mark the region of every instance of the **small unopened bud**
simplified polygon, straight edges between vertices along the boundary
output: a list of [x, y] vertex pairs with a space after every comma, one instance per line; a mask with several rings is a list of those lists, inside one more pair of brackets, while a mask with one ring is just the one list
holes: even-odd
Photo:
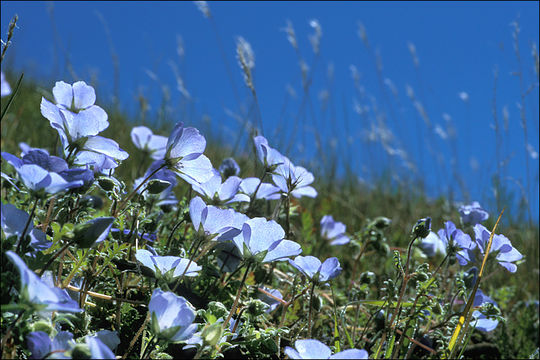
[[76, 344], [72, 350], [71, 357], [74, 359], [91, 359], [91, 352], [89, 348], [86, 344]]
[[222, 325], [219, 321], [205, 327], [202, 332], [203, 345], [215, 346], [218, 343], [222, 336]]
[[148, 182], [148, 184], [146, 188], [149, 194], [158, 194], [162, 192], [166, 189], [171, 185], [171, 183], [167, 181], [159, 179], [153, 179]]
[[412, 230], [412, 232], [415, 236], [420, 238], [424, 238], [428, 236], [431, 229], [431, 219], [430, 217], [426, 217], [417, 221]]
[[114, 188], [116, 184], [115, 181], [107, 177], [103, 176], [97, 179], [99, 185], [103, 190], [108, 191], [112, 191]]

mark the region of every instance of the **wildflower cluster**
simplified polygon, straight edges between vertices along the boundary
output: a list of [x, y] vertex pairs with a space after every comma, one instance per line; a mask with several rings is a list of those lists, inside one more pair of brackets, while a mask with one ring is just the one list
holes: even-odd
[[[470, 326], [483, 331], [493, 331], [502, 317], [495, 301], [473, 285], [477, 280], [465, 277], [483, 267], [482, 260], [487, 249], [504, 269], [514, 273], [523, 256], [504, 235], [493, 235], [480, 223], [489, 217], [478, 203], [460, 209], [463, 231], [448, 219], [437, 233], [431, 232], [432, 218], [420, 219], [413, 227], [408, 248], [393, 252], [393, 276], [365, 271], [359, 274], [365, 254], [375, 254], [383, 260], [392, 259], [385, 233], [392, 221], [383, 217], [368, 221], [364, 227], [348, 234], [346, 225], [327, 213], [315, 222], [307, 215], [301, 217], [303, 232], [296, 227], [305, 198], [317, 199], [314, 175], [271, 147], [263, 135], [252, 138], [262, 176], [241, 178], [242, 170], [234, 158], [227, 158], [216, 170], [206, 155], [206, 138], [196, 129], [177, 122], [169, 136], [156, 135], [147, 126], [134, 126], [130, 135], [135, 148], [151, 163], [146, 170], [141, 168], [132, 184], [115, 176], [115, 170], [130, 158], [116, 141], [98, 135], [109, 126], [107, 113], [97, 103], [94, 89], [81, 80], [72, 84], [58, 81], [52, 90], [52, 99], [42, 98], [40, 112], [58, 134], [60, 148], [40, 149], [21, 143], [21, 156], [2, 151], [2, 253], [2, 357], [64, 358], [163, 357], [217, 357], [223, 353], [261, 357], [286, 355], [290, 358], [364, 358], [413, 353], [420, 339], [429, 339], [431, 344], [417, 348], [439, 354], [445, 353], [455, 321], [451, 317], [472, 296], [474, 300]], [[253, 65], [249, 47], [239, 39], [239, 59], [250, 78]], [[452, 266], [456, 261], [464, 268], [455, 270], [455, 278], [439, 272], [444, 262]], [[438, 259], [439, 254], [445, 257], [435, 269], [422, 258]], [[312, 25], [319, 39], [322, 34], [315, 19]], [[385, 286], [373, 292], [378, 277]], [[449, 283], [458, 290], [444, 293]], [[339, 255], [319, 257], [324, 251]], [[2, 96], [9, 88], [2, 85]]]

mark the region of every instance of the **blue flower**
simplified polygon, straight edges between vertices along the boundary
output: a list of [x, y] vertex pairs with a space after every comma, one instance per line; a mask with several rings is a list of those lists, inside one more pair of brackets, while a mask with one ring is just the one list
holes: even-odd
[[101, 330], [96, 333], [95, 337], [96, 337], [110, 349], [110, 350], [115, 351], [117, 347], [120, 343], [121, 342], [119, 337], [117, 331], [105, 330]]
[[151, 330], [160, 338], [170, 342], [177, 342], [185, 340], [191, 337], [197, 329], [197, 324], [193, 324], [196, 314], [187, 301], [183, 298], [171, 292], [164, 292], [160, 289], [154, 289], [148, 308], [151, 315]]
[[246, 215], [239, 213], [232, 209], [221, 209], [211, 205], [207, 206], [200, 197], [194, 197], [190, 203], [190, 216], [195, 230], [201, 232], [210, 239], [218, 241], [226, 241], [231, 239], [239, 234], [244, 223], [249, 219]]
[[231, 176], [237, 176], [240, 172], [240, 168], [236, 161], [232, 158], [225, 158], [222, 162], [222, 163], [219, 167], [219, 171], [225, 179], [229, 178]]
[[155, 160], [160, 160], [164, 159], [167, 142], [168, 141], [167, 137], [158, 135], [154, 135], [152, 131], [148, 128], [144, 126], [139, 126], [133, 128], [131, 132], [131, 138], [133, 142], [137, 148], [146, 152]]
[[89, 348], [92, 359], [115, 359], [115, 356], [112, 350], [97, 336], [86, 336], [85, 340], [86, 344]]
[[232, 176], [228, 178], [222, 184], [220, 172], [213, 170], [213, 176], [206, 182], [199, 184], [192, 184], [193, 190], [204, 196], [212, 203], [218, 205], [223, 204], [227, 204], [235, 202], [249, 202], [249, 197], [244, 194], [238, 194], [239, 187], [242, 180], [236, 176]]
[[167, 142], [165, 156], [165, 162], [168, 168], [172, 170], [179, 176], [191, 184], [199, 184], [208, 181], [213, 175], [213, 168], [209, 159], [203, 153], [206, 146], [206, 139], [201, 135], [197, 129], [190, 127], [184, 128], [182, 122], [178, 122], [175, 126], [170, 135]]
[[[512, 245], [509, 239], [501, 234], [494, 234], [492, 245], [490, 249], [490, 253], [494, 252], [498, 252], [496, 259], [500, 265], [507, 269], [508, 271], [513, 273], [517, 271], [517, 265], [512, 262], [522, 259], [523, 255], [516, 249]], [[473, 227], [475, 234], [476, 242], [482, 254], [484, 254], [490, 237], [490, 231], [481, 224], [477, 224]]]
[[[498, 324], [498, 320], [489, 318], [481, 312], [475, 309], [472, 314], [473, 319], [471, 320], [470, 325], [473, 326], [476, 324], [476, 329], [486, 332], [492, 331], [496, 328]], [[491, 303], [496, 307], [498, 306], [495, 301], [488, 296], [483, 293], [482, 290], [478, 289], [475, 295], [475, 298], [473, 302], [473, 307], [479, 307], [487, 303]]]
[[96, 98], [94, 89], [84, 82], [80, 81], [71, 85], [58, 81], [53, 89], [56, 105], [43, 98], [41, 104], [41, 113], [59, 133], [64, 152], [67, 157], [74, 155], [73, 164], [93, 166], [95, 172], [112, 169], [118, 166], [116, 160], [125, 160], [129, 155], [119, 147], [115, 141], [97, 135], [109, 126], [107, 114], [100, 106], [94, 105]]
[[71, 85], [61, 81], [56, 83], [52, 91], [56, 104], [54, 104], [43, 98], [41, 102], [41, 113], [46, 119], [50, 121], [52, 127], [58, 130], [63, 144], [75, 142], [80, 139], [89, 136], [94, 136], [104, 130], [109, 126], [107, 113], [100, 107], [94, 104], [96, 99], [95, 90], [82, 81], [77, 82]]
[[267, 172], [272, 173], [278, 165], [282, 164], [284, 160], [282, 154], [278, 151], [270, 147], [268, 143], [267, 139], [262, 136], [254, 136], [254, 142], [257, 155], [262, 164], [264, 165]]
[[460, 265], [463, 266], [473, 260], [472, 250], [476, 247], [476, 243], [471, 240], [470, 236], [459, 229], [457, 229], [454, 223], [450, 221], [446, 221], [443, 229], [438, 230], [438, 235], [447, 249], [449, 249], [452, 253], [456, 252], [456, 257]]
[[[29, 214], [24, 211], [17, 208], [11, 204], [7, 204], [1, 203], [1, 224], [2, 230], [7, 238], [14, 235], [20, 238], [29, 218]], [[42, 251], [47, 249], [52, 245], [52, 241], [47, 241], [46, 234], [42, 231], [33, 227], [33, 223], [30, 223], [26, 232], [30, 237], [30, 246], [36, 251]]]
[[336, 277], [341, 273], [342, 269], [337, 258], [333, 257], [326, 259], [321, 265], [321, 261], [317, 258], [312, 256], [298, 256], [293, 260], [289, 259], [289, 263], [301, 272], [312, 281], [318, 283], [329, 281]]
[[[35, 150], [28, 153], [21, 159], [9, 153], [3, 152], [1, 154], [4, 159], [15, 168], [19, 176], [27, 188], [32, 191], [39, 194], [44, 193], [53, 194], [81, 186], [85, 183], [82, 179], [75, 177], [70, 172], [64, 160], [58, 157], [50, 156], [44, 152]], [[61, 174], [67, 176], [67, 181]]]
[[427, 237], [422, 238], [420, 245], [419, 245], [427, 256], [434, 257], [438, 252], [444, 256], [446, 255], [446, 245], [436, 233], [430, 231]]
[[310, 339], [303, 340], [299, 340], [295, 341], [295, 349], [287, 346], [285, 349], [285, 354], [292, 359], [368, 359], [368, 354], [366, 350], [348, 349], [332, 355], [330, 348], [318, 340]]
[[239, 188], [241, 192], [242, 192], [250, 197], [254, 194], [258, 186], [258, 189], [256, 195], [256, 199], [276, 200], [281, 197], [280, 190], [279, 188], [271, 184], [267, 183], [261, 183], [261, 180], [259, 178], [252, 177], [243, 179], [241, 183]]
[[255, 218], [247, 220], [243, 225], [241, 233], [234, 237], [233, 241], [245, 260], [259, 262], [268, 262], [284, 260], [289, 257], [299, 255], [302, 251], [301, 246], [296, 242], [284, 239], [285, 233], [281, 226], [273, 220], [268, 221], [264, 218]]
[[295, 166], [287, 157], [283, 156], [281, 160], [282, 164], [278, 165], [272, 176], [273, 181], [283, 193], [288, 193], [297, 198], [304, 196], [315, 198], [317, 195], [317, 191], [309, 184], [312, 184], [314, 180], [314, 175], [301, 166]]
[[321, 228], [321, 236], [326, 239], [330, 241], [330, 245], [342, 245], [346, 244], [350, 242], [350, 238], [345, 235], [346, 227], [343, 223], [334, 221], [333, 217], [330, 215], [324, 215], [320, 222]]
[[13, 251], [7, 251], [6, 254], [17, 268], [20, 274], [21, 286], [21, 292], [32, 304], [44, 305], [44, 311], [77, 312], [83, 311], [79, 307], [76, 301], [72, 300], [66, 291], [55, 287], [50, 287], [39, 278], [34, 272], [30, 270], [22, 259]]
[[463, 205], [459, 207], [459, 211], [463, 225], [469, 225], [473, 226], [482, 222], [489, 218], [489, 213], [481, 207], [478, 202], [475, 201], [471, 204], [467, 205]]
[[54, 358], [69, 359], [64, 353], [72, 348], [76, 344], [73, 340], [73, 334], [67, 331], [62, 331], [58, 332], [54, 339], [51, 341], [48, 334], [42, 331], [30, 332], [26, 337], [28, 349], [30, 350], [32, 359], [43, 359], [48, 355], [54, 353]]
[[[185, 276], [193, 277], [198, 275], [198, 273], [202, 268], [192, 261], [190, 264], [190, 260], [174, 256], [158, 256], [151, 253], [151, 251], [139, 249], [136, 253], [136, 259], [145, 266], [161, 276], [165, 276], [170, 270], [172, 273], [171, 279], [180, 276], [185, 272]], [[189, 263], [189, 268], [186, 270]]]

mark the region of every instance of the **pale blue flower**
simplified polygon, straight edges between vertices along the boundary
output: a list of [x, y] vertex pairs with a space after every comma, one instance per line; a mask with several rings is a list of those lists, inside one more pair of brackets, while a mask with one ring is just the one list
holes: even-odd
[[25, 295], [29, 302], [40, 305], [44, 305], [44, 311], [77, 312], [83, 311], [79, 307], [76, 301], [72, 300], [66, 291], [55, 287], [50, 287], [39, 278], [33, 271], [29, 269], [24, 261], [13, 251], [7, 251], [6, 254], [10, 260], [14, 263], [20, 274], [21, 286], [21, 293]]
[[[490, 253], [497, 252], [496, 259], [498, 263], [510, 272], [513, 273], [517, 271], [517, 266], [514, 262], [522, 259], [523, 255], [516, 249], [512, 245], [508, 238], [501, 234], [494, 234], [492, 245], [490, 249]], [[476, 242], [482, 255], [485, 253], [485, 249], [489, 241], [490, 231], [481, 224], [477, 224], [473, 227], [475, 234]]]
[[149, 250], [138, 249], [135, 256], [138, 261], [151, 270], [162, 276], [170, 272], [172, 273], [171, 279], [183, 275], [185, 271], [185, 276], [192, 277], [199, 275], [199, 271], [203, 269], [194, 262], [187, 259], [174, 256], [159, 256], [152, 254]]
[[232, 209], [221, 209], [211, 205], [206, 205], [200, 197], [194, 197], [190, 203], [190, 214], [191, 220], [196, 231], [202, 231], [205, 235], [213, 240], [220, 241], [225, 241], [230, 240], [239, 234], [244, 223], [249, 219], [246, 215], [239, 213]]
[[294, 260], [288, 259], [289, 263], [304, 274], [308, 278], [312, 281], [318, 283], [329, 281], [336, 277], [341, 273], [342, 269], [337, 258], [333, 257], [327, 259], [322, 263], [318, 258], [311, 256], [297, 256]]
[[162, 339], [171, 342], [177, 342], [185, 340], [191, 337], [197, 329], [197, 324], [193, 324], [196, 314], [188, 302], [183, 298], [171, 292], [164, 292], [159, 288], [154, 290], [149, 304], [148, 309], [151, 315], [151, 328], [155, 335]]
[[[491, 319], [478, 310], [474, 310], [472, 314], [473, 319], [471, 320], [470, 325], [473, 326], [476, 324], [476, 329], [486, 332], [492, 331], [496, 328], [498, 324], [498, 320], [491, 318]], [[475, 298], [473, 302], [473, 307], [479, 307], [487, 303], [491, 303], [496, 307], [498, 306], [496, 302], [488, 296], [483, 293], [482, 290], [478, 289], [475, 295]]]
[[267, 183], [261, 183], [261, 180], [259, 178], [251, 177], [243, 179], [241, 183], [239, 188], [241, 192], [242, 192], [250, 197], [255, 193], [255, 189], [257, 191], [255, 199], [278, 200], [281, 196], [279, 188], [271, 184]]
[[427, 237], [421, 239], [420, 245], [419, 245], [424, 252], [427, 256], [432, 257], [436, 256], [436, 254], [442, 254], [444, 257], [446, 254], [446, 245], [436, 233], [430, 231]]
[[131, 132], [131, 138], [133, 142], [137, 148], [146, 152], [155, 160], [161, 160], [165, 157], [165, 152], [168, 139], [167, 137], [158, 135], [154, 135], [152, 131], [148, 128], [144, 126], [139, 126], [133, 128]]
[[272, 178], [277, 187], [284, 193], [289, 193], [296, 198], [300, 198], [303, 196], [314, 198], [317, 196], [317, 192], [311, 185], [314, 180], [314, 175], [301, 166], [295, 166], [287, 157], [283, 156], [281, 159], [282, 163], [276, 169], [272, 176]]
[[197, 129], [190, 127], [184, 128], [183, 123], [179, 121], [173, 129], [167, 141], [165, 156], [165, 162], [168, 168], [172, 170], [179, 176], [191, 184], [199, 184], [208, 181], [213, 175], [213, 168], [209, 159], [203, 153], [206, 146], [206, 139], [201, 135]]
[[346, 244], [350, 242], [350, 238], [345, 235], [346, 227], [342, 222], [336, 222], [331, 215], [324, 215], [320, 222], [321, 228], [321, 236], [326, 239], [330, 241], [330, 245], [342, 245]]
[[59, 331], [53, 340], [50, 339], [48, 334], [42, 331], [30, 332], [26, 337], [27, 346], [31, 353], [31, 359], [42, 359], [49, 355], [47, 358], [62, 359], [68, 359], [70, 358], [63, 353], [73, 348], [75, 344], [72, 333], [68, 331]]
[[473, 226], [482, 222], [489, 218], [489, 213], [481, 207], [477, 201], [475, 201], [471, 204], [467, 205], [463, 205], [459, 207], [459, 211], [463, 225], [469, 225]]
[[348, 349], [332, 355], [330, 348], [318, 340], [310, 339], [303, 340], [295, 340], [295, 349], [287, 346], [285, 349], [285, 354], [292, 359], [368, 359], [368, 354], [366, 350]]
[[267, 172], [271, 173], [278, 165], [283, 163], [284, 159], [282, 154], [278, 151], [270, 147], [268, 143], [267, 139], [262, 136], [255, 136], [254, 141], [255, 147], [258, 158], [265, 167]]
[[239, 187], [242, 180], [236, 176], [231, 176], [222, 183], [220, 173], [213, 169], [213, 176], [206, 182], [199, 184], [192, 184], [193, 190], [206, 197], [210, 203], [217, 205], [223, 204], [227, 204], [235, 202], [249, 202], [249, 197], [244, 194], [238, 194]]
[[249, 261], [264, 262], [280, 261], [292, 256], [296, 256], [302, 252], [301, 246], [296, 242], [284, 239], [285, 233], [281, 226], [273, 220], [268, 221], [264, 218], [254, 218], [248, 220], [243, 224], [241, 233], [234, 237], [233, 241], [242, 255], [244, 259]]

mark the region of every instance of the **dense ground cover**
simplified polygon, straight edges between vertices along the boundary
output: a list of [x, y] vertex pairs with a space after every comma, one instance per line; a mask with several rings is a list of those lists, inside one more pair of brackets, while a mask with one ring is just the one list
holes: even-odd
[[[454, 203], [454, 188], [435, 198], [426, 196], [421, 176], [397, 179], [390, 152], [400, 150], [381, 134], [390, 129], [375, 129], [377, 145], [368, 145], [368, 151], [383, 152], [369, 163], [380, 176], [366, 184], [346, 164], [354, 159], [354, 148], [342, 155], [319, 133], [318, 157], [300, 160], [287, 142], [296, 137], [281, 128], [282, 138], [260, 137], [257, 123], [262, 121], [252, 74], [254, 59], [250, 44], [240, 37], [237, 42], [237, 57], [250, 97], [244, 130], [233, 138], [221, 135], [214, 124], [187, 117], [175, 125], [167, 101], [155, 119], [147, 115], [144, 97], [137, 117], [126, 116], [119, 104], [105, 102], [94, 79], [22, 79], [3, 65], [1, 119], [2, 169], [1, 350], [3, 358], [109, 358], [113, 356], [127, 358], [260, 358], [538, 358], [539, 336], [538, 302], [539, 280], [538, 225], [531, 218], [527, 194], [516, 195], [500, 183], [500, 173], [492, 178], [496, 199], [489, 199], [502, 213], [489, 213], [478, 202]], [[305, 103], [312, 101], [309, 88], [312, 74], [301, 69]], [[316, 54], [322, 32], [317, 21], [310, 41]], [[294, 30], [289, 22], [285, 32], [294, 47]], [[206, 2], [197, 2], [205, 17], [211, 18]], [[337, 171], [338, 162], [345, 163], [346, 172]], [[415, 108], [422, 109], [421, 103], [413, 96]], [[379, 108], [372, 116], [385, 116]]]
[[[529, 279], [538, 274], [537, 244], [537, 229], [515, 221], [497, 228], [480, 287], [471, 298], [489, 236], [499, 214], [487, 214], [481, 207], [459, 208], [442, 198], [433, 200], [398, 187], [392, 192], [365, 188], [346, 180], [329, 181], [292, 163], [262, 137], [253, 137], [253, 152], [236, 157], [239, 165], [223, 161], [222, 144], [206, 142], [197, 129], [186, 127], [152, 129], [164, 137], [153, 135], [113, 110], [102, 113], [94, 108], [92, 87], [57, 82], [52, 93], [31, 82], [23, 82], [2, 122], [2, 198], [2, 349], [4, 357], [90, 354], [94, 356], [125, 355], [131, 357], [223, 356], [292, 357], [362, 348], [372, 357], [488, 356], [529, 357], [538, 346], [538, 283]], [[469, 327], [451, 355], [450, 343], [460, 315], [470, 297], [477, 328]], [[54, 170], [63, 157], [71, 169], [89, 167], [92, 171]], [[104, 158], [118, 167], [113, 171], [98, 169]], [[43, 148], [56, 157], [18, 145], [23, 141], [33, 148]], [[95, 115], [94, 128], [77, 124]], [[26, 169], [37, 166], [46, 169], [42, 176]], [[302, 343], [302, 339], [316, 339], [324, 344]], [[344, 352], [355, 359], [366, 352]], [[77, 156], [87, 151], [102, 157]], [[95, 146], [87, 138], [101, 140]], [[114, 139], [120, 146], [111, 144], [106, 138]], [[269, 185], [258, 186], [260, 178]], [[217, 171], [203, 157], [208, 156]]]

